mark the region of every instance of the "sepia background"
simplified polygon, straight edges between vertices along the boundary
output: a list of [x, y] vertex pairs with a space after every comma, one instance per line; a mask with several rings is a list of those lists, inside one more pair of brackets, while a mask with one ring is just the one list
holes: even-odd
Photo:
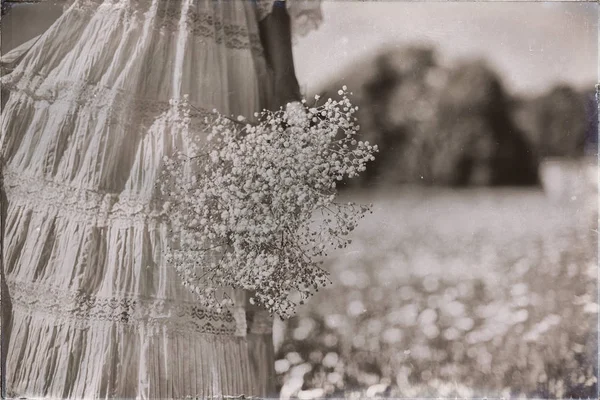
[[[294, 49], [298, 78], [309, 101], [315, 94], [334, 99], [343, 84], [353, 93], [352, 101], [360, 107], [359, 118], [363, 139], [379, 145], [381, 151], [364, 176], [346, 183], [341, 197], [374, 204], [374, 211], [354, 234], [352, 247], [331, 256], [327, 264], [333, 284], [300, 309], [297, 317], [276, 324], [277, 369], [282, 398], [360, 397], [480, 397], [597, 398], [598, 254], [597, 152], [598, 108], [595, 85], [598, 81], [598, 4], [583, 2], [438, 2], [324, 1], [322, 26], [308, 36], [295, 39]], [[61, 12], [61, 6], [48, 3], [13, 5], [2, 19], [2, 50], [4, 54], [44, 31]]]

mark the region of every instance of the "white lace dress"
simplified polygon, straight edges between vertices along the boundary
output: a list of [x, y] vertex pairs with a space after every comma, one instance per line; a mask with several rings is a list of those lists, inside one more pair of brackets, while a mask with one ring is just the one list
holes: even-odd
[[[40, 37], [2, 83], [12, 91], [2, 113], [2, 147], [4, 187], [8, 201], [5, 221], [3, 264], [8, 292], [3, 291], [3, 313], [10, 313], [11, 324], [2, 328], [8, 340], [5, 383], [9, 396], [60, 398], [169, 398], [272, 394], [274, 386], [271, 320], [258, 314], [247, 327], [243, 292], [234, 293], [238, 305], [232, 314], [216, 315], [199, 308], [174, 271], [160, 262], [169, 234], [164, 211], [154, 189], [164, 156], [183, 141], [165, 119], [170, 100], [187, 94], [195, 107], [248, 116], [269, 105], [270, 77], [259, 38], [258, 21], [271, 11], [272, 0], [76, 0], [50, 29]], [[295, 22], [304, 19], [304, 27], [321, 18], [317, 2], [287, 3]], [[195, 123], [203, 121], [200, 111]]]

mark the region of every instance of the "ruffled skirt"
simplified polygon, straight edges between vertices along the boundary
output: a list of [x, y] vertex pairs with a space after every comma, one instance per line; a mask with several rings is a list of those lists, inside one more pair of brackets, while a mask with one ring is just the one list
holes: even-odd
[[185, 147], [185, 140], [166, 117], [170, 99], [189, 94], [190, 102], [200, 108], [250, 116], [268, 104], [269, 77], [259, 40], [255, 9], [249, 1], [135, 0], [89, 1], [77, 0], [38, 41], [12, 73], [2, 80], [11, 93], [2, 115], [2, 147], [4, 188], [8, 202], [5, 221], [3, 265], [8, 293], [2, 292], [12, 322], [2, 330], [8, 337], [5, 384], [9, 396], [64, 398], [170, 398], [273, 394], [272, 341], [268, 329], [247, 335], [244, 292], [230, 292], [237, 302], [231, 313], [214, 314], [197, 306], [195, 299], [182, 285], [175, 271], [161, 262], [169, 237], [167, 217], [155, 187], [165, 156]]

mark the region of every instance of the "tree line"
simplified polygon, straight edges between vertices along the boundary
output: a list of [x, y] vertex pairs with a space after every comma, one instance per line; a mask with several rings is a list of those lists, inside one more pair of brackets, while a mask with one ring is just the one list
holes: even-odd
[[363, 138], [380, 146], [380, 152], [361, 180], [351, 183], [360, 185], [406, 183], [458, 186], [531, 185], [538, 183], [538, 164], [546, 157], [579, 157], [597, 152], [598, 105], [594, 89], [582, 92], [561, 83], [544, 94], [533, 98], [520, 98], [508, 95], [500, 77], [486, 62], [479, 60], [467, 60], [450, 67], [441, 66], [436, 60], [436, 51], [431, 47], [409, 46], [400, 48], [396, 47], [384, 50], [374, 57], [358, 64], [320, 93], [322, 99], [335, 98], [337, 90], [344, 84], [354, 92], [353, 101], [359, 108], [358, 117]]

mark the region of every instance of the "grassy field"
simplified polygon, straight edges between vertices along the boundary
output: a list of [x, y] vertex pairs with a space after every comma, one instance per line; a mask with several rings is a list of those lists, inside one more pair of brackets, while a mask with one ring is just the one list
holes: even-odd
[[275, 331], [278, 347], [276, 367], [283, 397], [315, 398], [388, 397], [460, 397], [597, 398], [597, 260], [598, 240], [589, 205], [579, 200], [558, 204], [550, 202], [541, 190], [479, 190], [457, 191], [406, 189], [392, 193], [380, 192], [353, 196], [355, 200], [374, 203], [374, 214], [369, 216], [355, 233], [352, 247], [330, 257], [327, 267], [335, 284], [318, 293], [294, 318]]

